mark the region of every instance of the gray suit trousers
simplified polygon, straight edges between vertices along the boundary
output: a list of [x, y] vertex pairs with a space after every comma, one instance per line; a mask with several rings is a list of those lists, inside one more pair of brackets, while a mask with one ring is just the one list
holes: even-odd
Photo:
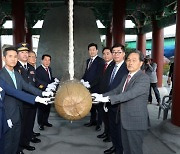
[[145, 130], [127, 130], [121, 127], [122, 145], [123, 143], [124, 154], [143, 154], [142, 146], [144, 137], [147, 131]]

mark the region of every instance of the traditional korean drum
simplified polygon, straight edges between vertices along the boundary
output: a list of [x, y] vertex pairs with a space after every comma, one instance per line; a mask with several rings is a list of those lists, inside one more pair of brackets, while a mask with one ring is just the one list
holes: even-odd
[[55, 103], [55, 107], [60, 116], [68, 120], [78, 120], [86, 116], [89, 112], [92, 106], [92, 100], [90, 92], [88, 91], [86, 87], [85, 87], [79, 82], [75, 80], [70, 80], [72, 81], [67, 81], [61, 85], [59, 87], [57, 93], [56, 91]]

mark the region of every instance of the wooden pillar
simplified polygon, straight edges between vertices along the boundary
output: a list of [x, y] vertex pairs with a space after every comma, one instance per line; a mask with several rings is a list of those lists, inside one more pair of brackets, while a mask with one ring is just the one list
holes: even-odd
[[146, 55], [146, 34], [138, 34], [137, 37], [137, 48], [136, 46], [137, 50], [140, 50], [144, 55], [145, 57]]
[[112, 46], [112, 33], [110, 25], [107, 29], [106, 38], [106, 47], [107, 47], [111, 48]]
[[33, 48], [32, 37], [31, 28], [28, 28], [26, 34], [26, 41], [29, 45], [29, 49], [32, 50]]
[[125, 15], [126, 4], [126, 0], [114, 0], [113, 7], [113, 25], [112, 29], [113, 39], [113, 45], [117, 43], [119, 43], [125, 45], [125, 20], [126, 16], [125, 18], [126, 13]]
[[24, 0], [12, 0], [12, 13], [13, 29], [13, 41], [14, 45], [15, 45], [21, 42], [25, 42], [25, 17], [24, 4]]
[[164, 55], [163, 57], [164, 53], [164, 30], [163, 28], [159, 28], [157, 24], [157, 21], [153, 20], [155, 21], [152, 21], [152, 30], [153, 28], [152, 35], [152, 57], [154, 62], [157, 63], [157, 72], [158, 84], [157, 82], [158, 87], [162, 87], [162, 83], [163, 71], [163, 63]]
[[174, 65], [173, 80], [173, 88], [172, 105], [172, 113], [171, 122], [175, 125], [180, 127], [180, 96], [179, 92], [180, 86], [180, 74], [179, 70], [180, 62], [180, 43], [179, 45], [180, 39], [180, 1], [177, 1], [177, 10], [176, 27], [176, 36], [175, 53]]

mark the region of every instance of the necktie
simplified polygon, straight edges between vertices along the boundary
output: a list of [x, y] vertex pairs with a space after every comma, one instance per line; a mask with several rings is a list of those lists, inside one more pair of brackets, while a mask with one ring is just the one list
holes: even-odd
[[27, 71], [27, 66], [28, 65], [24, 64], [24, 67]]
[[93, 61], [93, 59], [91, 58], [88, 64], [88, 69], [89, 69]]
[[11, 77], [16, 88], [17, 90], [17, 85], [15, 76], [14, 72], [11, 72]]
[[126, 79], [126, 81], [123, 88], [123, 92], [125, 90], [130, 80], [131, 76], [129, 74]]
[[117, 67], [119, 66], [115, 65], [111, 75], [110, 81], [110, 85], [112, 83], [115, 77], [117, 69]]
[[45, 69], [48, 74], [50, 81], [51, 79], [51, 77], [48, 67], [46, 68]]
[[108, 65], [109, 64], [105, 63], [103, 71], [104, 74], [105, 72], [105, 71], [107, 68]]

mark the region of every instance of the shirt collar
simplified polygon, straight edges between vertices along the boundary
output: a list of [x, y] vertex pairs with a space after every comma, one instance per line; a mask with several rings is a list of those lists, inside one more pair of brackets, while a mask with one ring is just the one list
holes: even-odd
[[136, 72], [130, 73], [129, 71], [128, 75], [130, 75], [132, 79], [132, 77], [141, 69], [137, 70]]
[[108, 66], [113, 60], [108, 61], [110, 62], [106, 62]]
[[24, 67], [25, 64], [27, 67], [27, 62], [23, 63], [25, 62], [19, 61], [22, 66]]
[[91, 58], [93, 62], [98, 55], [95, 56], [90, 58], [90, 60]]
[[12, 71], [5, 67], [5, 68], [8, 72], [9, 73], [14, 73], [14, 68]]
[[124, 62], [124, 59], [123, 61], [117, 64], [114, 65], [118, 65], [117, 66], [119, 69]]

